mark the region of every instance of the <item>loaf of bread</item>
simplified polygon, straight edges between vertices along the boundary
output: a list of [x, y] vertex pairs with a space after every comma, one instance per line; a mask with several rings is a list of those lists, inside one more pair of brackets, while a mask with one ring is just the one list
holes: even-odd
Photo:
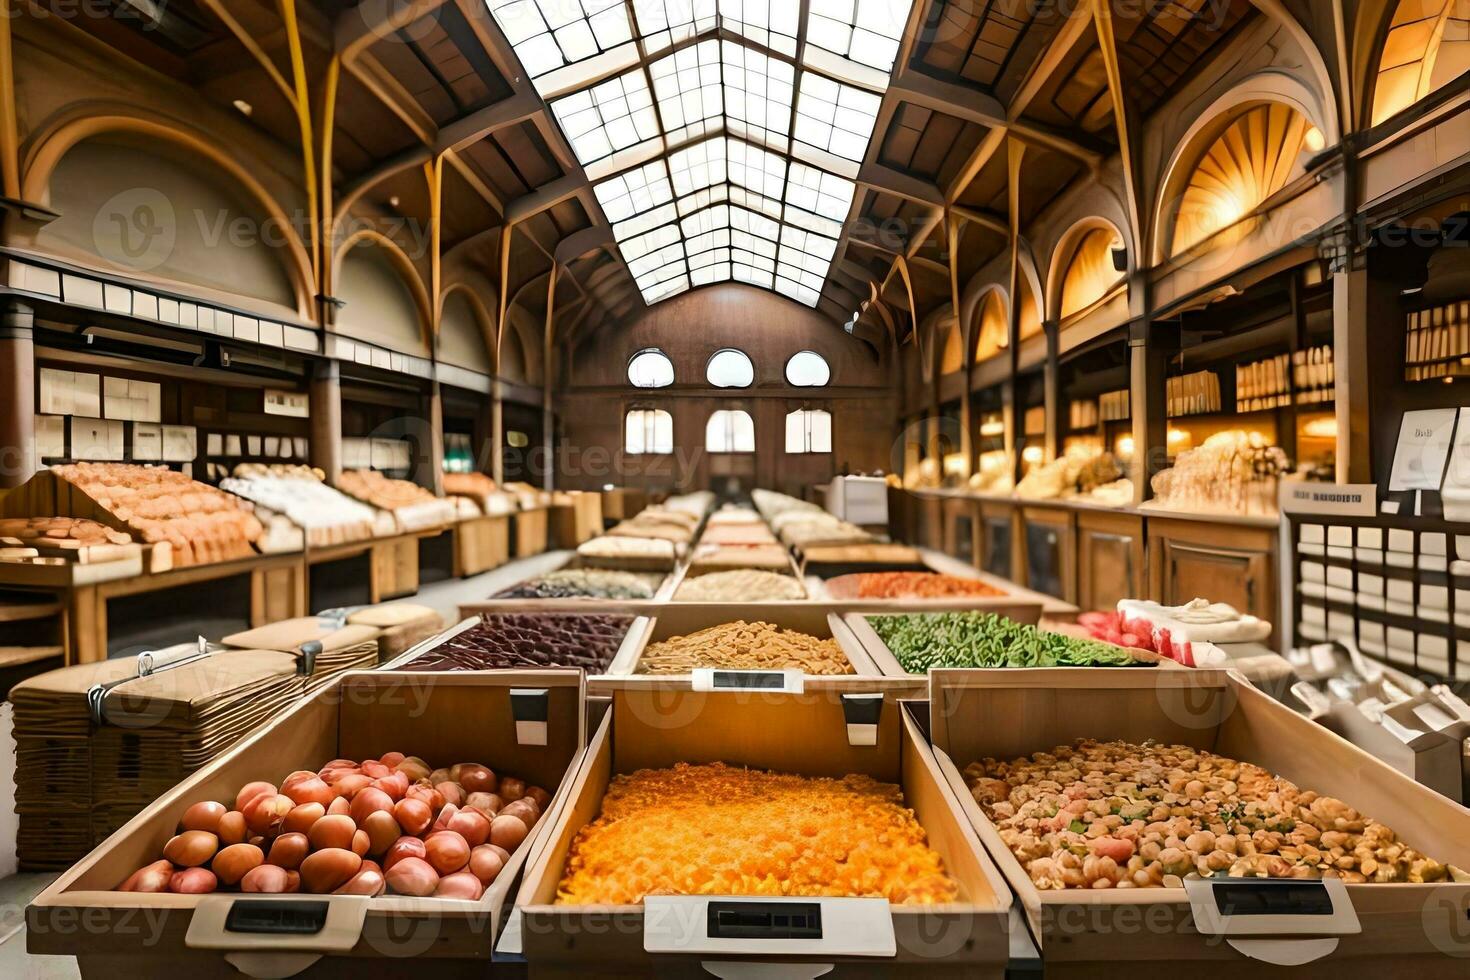
[[76, 487], [147, 543], [170, 542], [176, 567], [240, 559], [256, 554], [254, 544], [264, 533], [250, 503], [167, 468], [124, 463], [83, 463], [52, 466], [54, 475]]

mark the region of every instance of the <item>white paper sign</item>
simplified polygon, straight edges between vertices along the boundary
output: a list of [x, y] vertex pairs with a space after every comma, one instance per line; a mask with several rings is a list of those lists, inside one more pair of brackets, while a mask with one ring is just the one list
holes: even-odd
[[1280, 508], [1283, 513], [1332, 515], [1339, 516], [1375, 516], [1377, 512], [1377, 484], [1342, 484], [1282, 481], [1280, 485]]
[[1403, 417], [1390, 480], [1389, 491], [1428, 490], [1439, 490], [1452, 443], [1457, 409], [1436, 409], [1406, 412]]
[[1444, 476], [1442, 490], [1442, 497], [1445, 519], [1452, 521], [1470, 521], [1470, 409], [1460, 408], [1459, 413], [1460, 423], [1457, 428], [1454, 444]]

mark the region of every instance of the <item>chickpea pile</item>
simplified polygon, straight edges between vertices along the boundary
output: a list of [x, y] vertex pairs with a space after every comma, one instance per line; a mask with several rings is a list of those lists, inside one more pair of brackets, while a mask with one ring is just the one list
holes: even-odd
[[1180, 887], [1186, 875], [1314, 879], [1337, 876], [1349, 883], [1432, 882], [1463, 874], [1427, 857], [1398, 839], [1394, 831], [1331, 797], [1307, 791], [1256, 766], [1185, 746], [1083, 740], [1008, 763], [986, 758], [964, 771], [973, 796], [1039, 889]]

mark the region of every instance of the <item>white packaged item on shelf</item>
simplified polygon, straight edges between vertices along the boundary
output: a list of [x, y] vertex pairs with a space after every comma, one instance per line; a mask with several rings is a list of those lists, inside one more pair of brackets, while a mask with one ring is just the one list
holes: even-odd
[[293, 464], [240, 464], [233, 475], [219, 482], [221, 489], [251, 501], [273, 512], [283, 515], [304, 532], [306, 543], [314, 548], [366, 539], [374, 535], [374, 526], [378, 516], [374, 510], [324, 483], [320, 471]]
[[1419, 603], [1421, 607], [1430, 607], [1435, 609], [1444, 610], [1449, 609], [1449, 587], [1440, 585], [1421, 584], [1419, 591]]
[[1388, 551], [1413, 554], [1414, 550], [1414, 533], [1410, 530], [1398, 528], [1392, 528], [1388, 530], [1387, 541]]
[[1418, 669], [1441, 675], [1447, 675], [1449, 670], [1449, 641], [1446, 637], [1422, 632], [1418, 637]]
[[1320, 582], [1326, 582], [1326, 569], [1324, 565], [1319, 562], [1305, 561], [1300, 562], [1300, 576], [1303, 581]]
[[1331, 547], [1351, 547], [1353, 543], [1353, 528], [1346, 526], [1329, 526], [1327, 536], [1327, 544]]
[[1364, 595], [1371, 595], [1382, 598], [1385, 594], [1386, 584], [1384, 578], [1378, 575], [1359, 571], [1357, 578], [1357, 589], [1360, 597]]
[[1302, 544], [1325, 544], [1325, 527], [1317, 524], [1303, 524], [1299, 526], [1298, 541]]
[[1325, 625], [1326, 621], [1326, 612], [1325, 607], [1313, 603], [1303, 602], [1301, 608], [1302, 622], [1318, 625]]
[[1354, 617], [1349, 614], [1329, 610], [1327, 620], [1327, 631], [1329, 638], [1334, 640], [1351, 639], [1354, 634]]
[[1357, 529], [1357, 538], [1356, 543], [1358, 547], [1370, 549], [1382, 549], [1384, 545], [1383, 529], [1374, 527], [1365, 527]]
[[1382, 549], [1357, 547], [1354, 556], [1360, 566], [1366, 566], [1380, 567], [1384, 565], [1384, 557], [1385, 553]]
[[1328, 586], [1336, 588], [1349, 590], [1353, 589], [1353, 571], [1349, 568], [1338, 566], [1327, 566], [1326, 571], [1326, 576], [1325, 580]]
[[1447, 555], [1447, 542], [1446, 535], [1441, 532], [1425, 532], [1420, 534], [1419, 550], [1422, 555], [1429, 555], [1443, 557]]

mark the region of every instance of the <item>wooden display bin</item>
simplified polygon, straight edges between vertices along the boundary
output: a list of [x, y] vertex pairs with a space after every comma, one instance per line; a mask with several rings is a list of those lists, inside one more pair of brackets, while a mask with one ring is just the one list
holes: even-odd
[[1077, 605], [1088, 611], [1115, 609], [1119, 600], [1147, 595], [1146, 550], [1143, 517], [1132, 513], [1111, 513], [1091, 509], [1078, 511], [1076, 519], [1077, 585]]
[[[962, 776], [963, 768], [986, 757], [1012, 760], [1084, 738], [1188, 745], [1263, 767], [1307, 789], [1335, 797], [1394, 830], [1400, 839], [1443, 863], [1470, 868], [1470, 811], [1409, 779], [1227, 671], [1196, 670], [1056, 670], [934, 671], [930, 675], [931, 736], [940, 769], [1018, 898], [1041, 949], [1046, 977], [1114, 977], [1129, 969], [1147, 971], [1163, 964], [1190, 978], [1383, 976], [1424, 978], [1466, 976], [1468, 883], [1347, 885], [1341, 889], [1305, 879], [1282, 883], [1240, 878], [1187, 883], [1201, 892], [1193, 896], [1185, 888], [1038, 890], [973, 798]], [[1318, 903], [1346, 896], [1360, 928], [1348, 928], [1337, 904], [1325, 913]], [[1246, 909], [1217, 928], [1209, 921], [1230, 906]], [[1281, 914], [1290, 907], [1312, 914]]]
[[638, 488], [620, 487], [602, 490], [602, 506], [604, 526], [608, 526], [634, 516], [646, 508], [648, 496], [646, 491]]
[[[676, 572], [674, 584], [670, 592], [671, 601], [678, 599], [679, 588], [688, 580], [711, 574], [746, 569], [752, 569], [791, 577], [802, 589], [802, 599], [814, 598], [804, 581], [798, 574], [797, 568], [787, 551], [784, 565], [778, 566], [773, 563], [762, 565], [713, 565], [691, 561], [685, 564]], [[778, 601], [801, 601], [799, 600], [774, 600]], [[698, 545], [694, 550], [698, 553]]]
[[944, 551], [944, 498], [936, 491], [918, 491], [914, 493], [913, 524], [913, 542], [919, 546]]
[[[486, 597], [480, 600], [461, 603], [458, 608], [460, 618], [490, 612], [540, 612], [550, 610], [593, 612], [622, 609], [639, 613], [668, 601], [678, 580], [678, 574], [659, 570], [635, 572], [661, 578], [652, 599], [606, 599], [583, 597], [561, 597], [541, 599]], [[573, 554], [557, 570], [577, 569], [581, 568], [607, 570], [603, 565], [589, 563]], [[529, 576], [514, 584], [518, 585], [538, 576]]]
[[467, 577], [497, 568], [509, 561], [510, 553], [510, 534], [511, 516], [507, 513], [468, 519], [453, 526], [454, 576], [460, 578]]
[[549, 507], [536, 508], [516, 511], [512, 516], [514, 525], [512, 544], [514, 551], [514, 557], [518, 559], [531, 557], [544, 553], [548, 546], [549, 522]]
[[[26, 910], [27, 948], [31, 954], [75, 955], [83, 978], [213, 978], [371, 975], [375, 977], [482, 976], [496, 971], [488, 957], [522, 864], [555, 823], [580, 763], [585, 734], [585, 704], [580, 671], [516, 671], [423, 675], [374, 671], [347, 674], [252, 735], [152, 804], [41, 893]], [[204, 799], [232, 799], [239, 788], [254, 779], [277, 782], [296, 769], [315, 770], [333, 758], [375, 758], [389, 751], [403, 751], [435, 764], [476, 759], [555, 791], [553, 801], [535, 829], [479, 901], [330, 895], [152, 894], [111, 891], [134, 870], [157, 859], [188, 805]], [[291, 916], [300, 930], [226, 929], [226, 916], [247, 906]], [[529, 733], [512, 704], [512, 692], [544, 692], [545, 728]]]
[[407, 535], [389, 539], [374, 541], [371, 553], [371, 586], [370, 601], [376, 603], [389, 599], [416, 594], [419, 588], [419, 535]]
[[[589, 691], [595, 694], [626, 686], [643, 686], [670, 683], [707, 685], [716, 682], [713, 676], [637, 674], [637, 668], [648, 645], [727, 623], [739, 621], [761, 621], [823, 639], [834, 638], [854, 670], [853, 676], [882, 677], [883, 673], [852, 634], [839, 613], [812, 603], [791, 602], [787, 603], [670, 603], [659, 607], [636, 620], [605, 675], [589, 678]], [[722, 671], [721, 685], [772, 685], [777, 689], [796, 690], [817, 680], [819, 675], [803, 675], [793, 670], [784, 678], [781, 671]], [[922, 694], [921, 686], [897, 685], [917, 697]]]
[[[844, 624], [883, 674], [892, 677], [912, 677], [902, 667], [897, 657], [880, 637], [869, 622], [872, 617], [902, 615], [907, 613], [936, 614], [954, 610], [928, 604], [918, 607], [885, 609], [879, 612], [849, 612], [844, 617]], [[1134, 651], [1135, 663], [1121, 668], [1099, 667], [1084, 668], [1091, 671], [1118, 669], [1130, 670], [1139, 667], [1147, 668], [1172, 662], [1145, 651]], [[1002, 609], [980, 608], [972, 611], [997, 613], [1012, 619], [1018, 618]], [[981, 672], [1010, 672], [1018, 668], [969, 668]], [[1034, 618], [1029, 624], [1036, 624]]]
[[[679, 977], [889, 977], [900, 976], [1000, 978], [1008, 958], [1009, 892], [947, 790], [913, 718], [885, 690], [884, 681], [809, 679], [805, 694], [701, 693], [672, 681], [613, 692], [611, 707], [589, 744], [586, 760], [571, 790], [571, 802], [556, 821], [517, 895], [523, 950], [536, 977], [604, 975]], [[574, 836], [598, 815], [611, 777], [641, 769], [717, 761], [809, 776], [837, 777], [858, 772], [898, 785], [960, 889], [958, 901], [944, 906], [890, 906], [880, 899], [854, 900], [791, 899], [803, 914], [820, 909], [820, 938], [774, 938], [761, 934], [770, 899], [761, 896], [648, 898], [642, 905], [587, 907], [554, 903]], [[709, 903], [718, 903], [726, 915], [750, 914], [748, 939], [711, 938]], [[865, 705], [876, 724], [849, 724], [857, 704]], [[853, 926], [861, 930], [855, 940], [870, 951], [855, 952]]]
[[602, 494], [595, 491], [564, 491], [554, 495], [550, 515], [551, 546], [560, 549], [573, 549], [578, 545], [603, 532], [603, 515]]

